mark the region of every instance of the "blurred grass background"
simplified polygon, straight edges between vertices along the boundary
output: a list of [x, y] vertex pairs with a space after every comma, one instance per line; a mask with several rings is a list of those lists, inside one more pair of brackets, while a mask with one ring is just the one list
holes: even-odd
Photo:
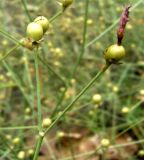
[[[92, 142], [89, 148], [86, 148], [89, 142], [88, 138], [98, 136], [98, 140], [104, 138], [108, 138], [112, 144], [120, 144], [143, 140], [144, 132], [143, 126], [144, 116], [143, 110], [144, 106], [144, 71], [144, 54], [143, 50], [144, 46], [144, 12], [143, 10], [144, 4], [143, 0], [138, 2], [142, 2], [130, 12], [130, 18], [123, 43], [128, 54], [122, 65], [113, 65], [95, 84], [75, 105], [60, 121], [46, 138], [42, 148], [40, 157], [46, 160], [51, 159], [62, 159], [69, 155], [73, 160], [75, 155], [87, 152], [92, 149], [94, 150], [97, 145], [97, 141]], [[43, 60], [40, 64], [39, 74], [40, 72], [41, 97], [43, 117], [50, 117], [54, 120], [56, 115], [61, 111], [104, 65], [103, 51], [110, 45], [116, 43], [116, 35], [117, 25], [110, 29], [110, 31], [105, 33], [106, 29], [117, 21], [126, 5], [134, 5], [139, 0], [119, 0], [115, 1], [111, 0], [90, 0], [87, 25], [88, 27], [86, 45], [86, 51], [76, 71], [75, 77], [71, 77], [72, 72], [77, 59], [80, 53], [82, 41], [83, 24], [85, 8], [85, 0], [75, 0], [74, 4], [61, 16], [52, 23], [49, 30], [42, 43], [39, 52]], [[37, 113], [36, 105], [35, 84], [34, 52], [20, 47], [14, 51], [11, 55], [1, 62], [0, 75], [0, 118], [0, 153], [1, 159], [17, 159], [18, 152], [22, 150], [26, 152], [34, 147], [37, 123], [36, 121]], [[21, 0], [5, 0], [0, 2], [0, 27], [12, 35], [18, 40], [26, 36], [26, 27], [29, 22], [29, 20]], [[33, 19], [40, 15], [46, 16], [49, 19], [61, 9], [56, 0], [31, 0], [27, 2], [27, 7], [30, 15]], [[130, 152], [123, 154], [118, 149], [116, 156], [118, 160], [131, 159], [139, 159], [138, 152], [144, 149], [143, 143], [140, 144], [135, 146], [131, 145], [134, 149]], [[0, 52], [1, 57], [7, 53], [15, 46], [14, 42], [0, 34], [1, 39]], [[66, 92], [64, 91], [65, 85], [56, 74], [52, 73], [45, 64], [47, 64], [59, 75], [65, 80], [69, 79], [70, 83]], [[55, 108], [61, 99], [63, 92], [65, 92], [64, 99], [55, 115], [51, 116]], [[100, 103], [96, 103], [93, 99], [93, 95], [99, 95], [100, 99]], [[98, 160], [99, 156], [94, 156], [88, 159]], [[14, 138], [20, 138], [19, 143], [14, 143]], [[82, 145], [86, 149], [79, 149]], [[88, 158], [83, 155], [82, 160]], [[106, 159], [113, 159], [109, 157], [106, 155]], [[90, 42], [97, 38], [92, 44]], [[26, 159], [31, 159], [29, 155]], [[58, 135], [64, 135], [59, 137]]]

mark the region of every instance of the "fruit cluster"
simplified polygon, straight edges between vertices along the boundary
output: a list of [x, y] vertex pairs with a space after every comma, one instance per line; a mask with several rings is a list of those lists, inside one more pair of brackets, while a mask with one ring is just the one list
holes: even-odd
[[29, 23], [27, 27], [27, 32], [26, 30], [28, 38], [30, 38], [35, 42], [39, 41], [40, 40], [41, 40], [47, 30], [48, 30], [49, 26], [49, 22], [47, 18], [43, 16], [41, 16], [37, 17], [35, 20], [34, 18], [34, 22]]

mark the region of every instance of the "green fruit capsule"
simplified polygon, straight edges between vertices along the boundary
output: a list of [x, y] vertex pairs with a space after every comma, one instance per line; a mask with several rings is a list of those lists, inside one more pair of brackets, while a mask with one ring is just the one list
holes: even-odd
[[120, 45], [115, 44], [113, 45], [112, 45], [106, 49], [105, 53], [104, 51], [104, 56], [107, 62], [112, 63], [116, 63], [124, 58], [126, 54], [125, 52], [125, 48], [124, 47]]
[[48, 29], [49, 27], [49, 22], [47, 18], [43, 16], [39, 16], [33, 21], [41, 25], [43, 29], [44, 34]]
[[35, 41], [39, 41], [43, 36], [43, 29], [41, 25], [35, 22], [32, 22], [28, 24], [27, 29], [27, 33], [28, 37], [33, 39]]

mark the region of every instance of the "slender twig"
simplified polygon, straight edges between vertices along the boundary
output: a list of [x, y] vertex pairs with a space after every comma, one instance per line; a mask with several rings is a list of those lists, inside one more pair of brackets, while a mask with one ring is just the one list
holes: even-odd
[[57, 18], [63, 14], [63, 13], [64, 12], [60, 11], [54, 15], [49, 21], [51, 23]]
[[51, 117], [54, 117], [56, 113], [57, 113], [60, 108], [60, 106], [65, 96], [66, 90], [67, 92], [67, 87], [65, 87], [65, 88], [57, 103], [56, 106], [51, 115]]
[[21, 44], [20, 45], [22, 44], [14, 37], [9, 33], [3, 29], [1, 27], [0, 29], [0, 33], [5, 37], [11, 40], [17, 44]]
[[63, 117], [66, 112], [70, 110], [73, 106], [85, 92], [89, 89], [100, 76], [108, 69], [111, 64], [109, 64], [107, 63], [102, 70], [98, 72], [95, 76], [82, 90], [74, 99], [69, 105], [65, 107], [65, 108], [57, 117], [53, 122], [45, 131], [43, 135], [44, 136], [39, 136], [39, 138], [37, 144], [36, 150], [34, 155], [34, 159], [32, 160], [37, 160], [37, 158], [39, 151], [40, 150], [43, 139], [43, 138], [47, 132], [51, 130], [59, 120]]
[[112, 130], [111, 128], [112, 133], [111, 134], [111, 138], [112, 142], [115, 142], [116, 129], [115, 125], [116, 127], [117, 119], [116, 121], [117, 110], [116, 105], [117, 107], [117, 100], [116, 102], [117, 98], [117, 95], [113, 94], [113, 100], [112, 107], [113, 105], [112, 110]]
[[62, 103], [65, 96], [66, 90], [67, 92], [68, 84], [66, 80], [65, 82], [65, 79], [58, 73], [45, 61], [39, 56], [38, 55], [39, 60], [46, 66], [49, 71], [50, 71], [60, 79], [64, 85], [64, 89], [65, 88], [62, 94], [58, 100], [58, 101], [54, 110], [52, 113], [51, 117], [53, 117], [58, 110], [61, 104]]
[[[68, 81], [69, 82], [72, 77], [73, 77], [80, 62], [85, 51], [86, 36], [87, 30], [87, 24], [88, 14], [89, 0], [86, 0], [85, 11], [84, 22], [83, 37], [82, 43], [81, 52], [73, 69], [72, 74]], [[60, 101], [59, 99], [57, 106], [56, 104], [55, 110], [54, 110], [52, 115], [54, 116], [54, 115], [58, 110], [59, 107], [63, 101], [63, 100], [65, 96], [66, 90], [67, 92], [67, 88], [66, 86], [65, 90], [60, 98]]]
[[46, 66], [49, 71], [50, 71], [60, 79], [63, 83], [65, 88], [57, 103], [55, 108], [51, 116], [52, 118], [58, 110], [60, 105], [61, 105], [62, 102], [65, 96], [66, 90], [67, 92], [68, 84], [67, 83], [62, 76], [58, 73], [45, 61], [38, 55], [39, 60]]
[[[141, 140], [129, 142], [129, 143], [120, 144], [116, 144], [109, 147], [109, 149], [120, 148], [130, 146], [135, 144], [139, 144], [144, 143], [144, 139], [141, 139]], [[88, 152], [75, 155], [75, 158], [80, 158], [92, 155], [96, 153], [97, 150], [98, 152], [101, 148], [100, 146], [98, 149], [89, 151]], [[72, 159], [71, 155], [70, 157], [61, 158], [60, 160], [72, 160]]]
[[0, 127], [0, 130], [20, 130], [33, 129], [37, 129], [37, 126], [15, 126], [13, 127]]
[[116, 137], [119, 137], [125, 133], [129, 130], [131, 129], [137, 125], [143, 122], [144, 122], [144, 118], [134, 123], [130, 126], [117, 135]]
[[39, 76], [39, 72], [38, 57], [38, 51], [36, 51], [35, 54], [35, 63], [36, 77], [36, 87], [37, 101], [38, 116], [38, 124], [39, 132], [41, 130], [42, 126], [42, 114], [41, 103], [41, 99], [40, 96], [41, 98], [40, 94], [41, 96], [40, 91], [40, 87]]
[[38, 55], [38, 59], [47, 67], [47, 69], [57, 76], [63, 83], [65, 86], [66, 88], [67, 85], [63, 77], [55, 71], [53, 69], [51, 66]]
[[39, 134], [38, 140], [36, 146], [34, 155], [33, 160], [37, 160], [38, 158], [39, 153], [41, 146], [41, 145], [43, 141], [44, 136], [40, 136]]
[[89, 42], [87, 43], [85, 47], [87, 48], [93, 44], [97, 41], [107, 33], [118, 24], [119, 20], [118, 18], [111, 26], [107, 27], [107, 29], [105, 30], [98, 36]]
[[[93, 44], [97, 41], [107, 33], [119, 23], [120, 18], [116, 19], [118, 20], [114, 20], [116, 21], [111, 25], [108, 27], [107, 28], [106, 30], [105, 30], [98, 36], [89, 42], [87, 43], [85, 47], [87, 48]], [[138, 2], [134, 4], [132, 8], [130, 10], [132, 11], [133, 10], [140, 5], [143, 1], [144, 0], [139, 0]]]
[[[39, 133], [42, 131], [42, 111], [41, 104], [40, 91], [40, 87], [39, 76], [39, 72], [38, 57], [38, 50], [35, 54], [35, 62], [36, 78], [36, 86], [37, 90], [36, 88], [37, 96], [37, 103], [38, 115], [37, 114], [38, 118], [37, 116], [38, 120], [38, 127]], [[36, 143], [35, 152], [33, 159], [33, 160], [37, 160], [40, 148], [43, 138], [43, 136], [41, 136], [40, 133], [38, 139]]]
[[138, 107], [143, 103], [143, 100], [139, 101], [133, 106], [132, 107], [129, 112], [129, 113], [136, 109]]
[[142, 140], [133, 141], [128, 143], [121, 144], [117, 144], [109, 147], [112, 148], [117, 148], [126, 147], [131, 145], [144, 143], [144, 139], [140, 139]]
[[82, 45], [80, 54], [75, 65], [73, 70], [71, 78], [72, 77], [73, 77], [80, 62], [85, 52], [86, 37], [87, 31], [87, 24], [88, 14], [89, 4], [89, 0], [86, 0], [85, 5], [85, 14], [84, 19], [83, 32]]
[[8, 56], [21, 45], [18, 44], [16, 45], [7, 52], [0, 60], [1, 61], [8, 57]]
[[3, 60], [2, 62], [5, 68], [10, 72], [12, 77], [16, 83], [16, 84], [19, 88], [23, 95], [25, 99], [30, 106], [32, 106], [31, 100], [30, 100], [28, 95], [25, 93], [24, 86], [23, 86], [21, 81], [19, 77], [14, 71], [12, 67], [6, 62]]
[[21, 0], [22, 3], [24, 8], [25, 13], [27, 16], [30, 22], [32, 21], [32, 19], [29, 13], [27, 6], [26, 0]]
[[71, 108], [77, 101], [77, 99], [78, 101], [80, 97], [89, 89], [100, 76], [109, 68], [110, 64], [106, 64], [104, 68], [99, 72], [98, 72], [94, 78], [85, 86], [82, 90], [74, 99], [70, 104], [66, 107], [65, 108], [61, 113], [53, 122], [45, 132], [45, 134], [55, 125], [66, 112], [71, 109]]
[[[24, 49], [24, 57], [25, 61], [24, 61], [26, 73], [27, 73], [27, 80], [29, 84], [29, 87], [31, 91], [32, 96], [32, 100], [34, 103], [34, 86], [32, 82], [32, 76], [30, 72], [29, 64], [28, 57], [28, 53], [27, 55]], [[33, 107], [33, 109], [34, 109], [34, 108]]]
[[[81, 51], [76, 63], [73, 69], [72, 74], [68, 81], [69, 82], [72, 77], [73, 77], [80, 62], [85, 51], [86, 36], [87, 30], [87, 24], [88, 14], [89, 0], [86, 0], [85, 9], [84, 23], [83, 36]], [[52, 114], [53, 117], [57, 111], [58, 111], [59, 107], [63, 101], [63, 100], [65, 96], [65, 94], [67, 90], [68, 86], [66, 86], [66, 87], [56, 106]], [[53, 16], [56, 17], [58, 16]], [[57, 15], [59, 15], [58, 13]]]

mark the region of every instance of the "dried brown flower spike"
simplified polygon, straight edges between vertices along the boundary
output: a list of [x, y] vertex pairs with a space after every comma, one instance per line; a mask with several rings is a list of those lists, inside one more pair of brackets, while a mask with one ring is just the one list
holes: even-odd
[[126, 25], [129, 20], [129, 9], [132, 7], [130, 6], [129, 6], [125, 8], [121, 16], [118, 30], [117, 31], [117, 44], [120, 45], [121, 45], [123, 37], [124, 37], [125, 29]]

